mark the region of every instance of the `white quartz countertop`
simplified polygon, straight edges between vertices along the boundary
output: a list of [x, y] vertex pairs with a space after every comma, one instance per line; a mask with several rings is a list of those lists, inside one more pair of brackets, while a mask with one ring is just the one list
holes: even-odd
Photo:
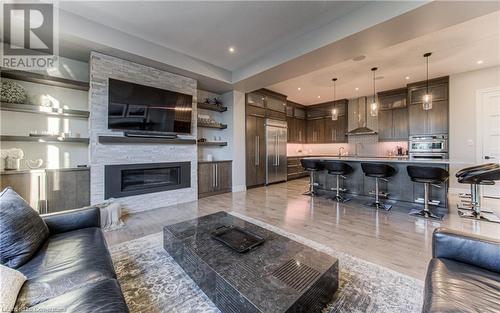
[[412, 163], [433, 164], [451, 164], [450, 160], [446, 159], [434, 160], [414, 160], [407, 157], [365, 157], [345, 156], [341, 157], [335, 156], [304, 156], [303, 159], [312, 159], [328, 161], [330, 160], [335, 161], [346, 161], [369, 162], [380, 162], [384, 163], [388, 162], [401, 163]]

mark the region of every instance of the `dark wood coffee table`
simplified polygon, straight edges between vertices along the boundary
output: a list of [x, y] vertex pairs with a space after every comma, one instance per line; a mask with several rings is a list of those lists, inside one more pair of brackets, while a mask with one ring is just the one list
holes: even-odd
[[[197, 284], [222, 312], [240, 313], [249, 312], [319, 312], [332, 298], [338, 287], [338, 259], [263, 228], [223, 212], [218, 212], [213, 214], [164, 227], [164, 248]], [[212, 238], [210, 233], [219, 227], [226, 225], [239, 226], [267, 239], [263, 244], [246, 253], [238, 253], [220, 242]]]

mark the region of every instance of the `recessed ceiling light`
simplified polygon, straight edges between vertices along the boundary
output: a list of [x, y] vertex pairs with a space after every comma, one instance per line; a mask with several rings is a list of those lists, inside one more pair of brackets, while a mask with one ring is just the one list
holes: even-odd
[[479, 64], [483, 64], [485, 62], [483, 60], [479, 60], [475, 63]]
[[363, 55], [360, 55], [355, 57], [351, 60], [356, 61], [360, 61], [365, 59], [367, 57]]
[[231, 46], [228, 48], [229, 53], [235, 53], [236, 51], [235, 47]]
[[322, 97], [320, 96], [319, 94], [317, 97], [318, 99]]
[[408, 80], [411, 78], [408, 76], [406, 76], [405, 79]]
[[359, 89], [359, 87], [356, 87], [355, 90], [358, 91]]
[[299, 90], [297, 91], [301, 91], [301, 87], [296, 88]]

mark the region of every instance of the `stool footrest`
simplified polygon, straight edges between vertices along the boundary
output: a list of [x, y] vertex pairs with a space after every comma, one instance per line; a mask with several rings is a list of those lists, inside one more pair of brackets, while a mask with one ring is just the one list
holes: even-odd
[[[428, 201], [429, 206], [430, 205], [437, 206], [441, 203], [440, 202], [439, 200], [432, 200]], [[414, 200], [416, 201], [414, 202], [424, 204], [424, 199], [422, 198], [418, 198]]]

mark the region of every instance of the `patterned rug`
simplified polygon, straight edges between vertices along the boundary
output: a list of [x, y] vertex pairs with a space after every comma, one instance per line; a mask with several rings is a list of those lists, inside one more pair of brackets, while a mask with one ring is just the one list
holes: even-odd
[[[162, 247], [162, 232], [109, 247], [111, 253], [118, 278], [128, 306], [132, 313], [141, 312], [153, 313], [166, 312], [178, 313], [207, 312], [220, 312], [211, 301]], [[340, 285], [331, 304], [323, 311], [328, 313], [339, 312], [359, 313], [366, 312], [407, 313], [421, 312], [423, 283], [418, 280], [366, 261], [362, 260], [307, 239], [285, 231], [271, 225], [231, 211], [233, 215], [331, 255], [339, 259], [340, 271]]]

